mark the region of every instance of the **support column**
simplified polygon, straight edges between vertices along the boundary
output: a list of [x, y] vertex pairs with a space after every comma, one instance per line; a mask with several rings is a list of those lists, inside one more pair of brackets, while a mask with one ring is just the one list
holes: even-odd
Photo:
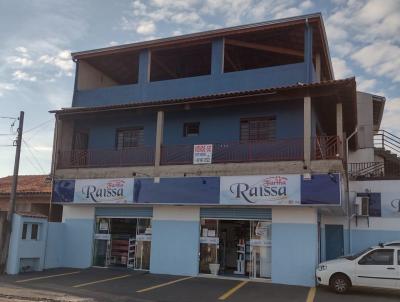
[[311, 101], [311, 97], [307, 96], [305, 97], [304, 98], [304, 159], [305, 165], [306, 165], [308, 169], [310, 167], [311, 159], [311, 142], [312, 144], [311, 138], [312, 126], [311, 128], [312, 122]]
[[156, 135], [155, 156], [155, 177], [159, 177], [159, 169], [161, 162], [161, 147], [163, 142], [163, 138], [164, 118], [164, 111], [158, 111], [157, 114], [157, 122]]
[[222, 74], [224, 71], [224, 47], [225, 43], [224, 38], [220, 38], [212, 41], [212, 50], [211, 69], [211, 73], [213, 76]]
[[342, 157], [343, 153], [343, 141], [344, 137], [343, 132], [343, 108], [342, 103], [337, 103], [336, 106], [336, 134], [340, 141], [338, 148], [339, 155]]
[[313, 80], [313, 62], [312, 58], [313, 54], [313, 30], [310, 24], [306, 23], [304, 38], [304, 61], [306, 65], [306, 79], [307, 83], [311, 83]]
[[150, 50], [145, 49], [140, 52], [139, 57], [139, 62], [138, 79], [138, 83], [140, 84], [144, 84], [149, 83], [150, 79], [150, 74], [151, 58], [151, 54]]
[[319, 53], [317, 53], [315, 57], [316, 64], [315, 68], [316, 72], [316, 82], [321, 82], [321, 57]]

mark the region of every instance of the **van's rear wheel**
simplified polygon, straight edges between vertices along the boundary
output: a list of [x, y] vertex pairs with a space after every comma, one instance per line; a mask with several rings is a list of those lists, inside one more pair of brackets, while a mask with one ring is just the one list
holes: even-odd
[[342, 274], [337, 274], [333, 276], [330, 283], [331, 288], [336, 292], [340, 294], [342, 294], [348, 291], [351, 286], [351, 283], [349, 279], [346, 275]]

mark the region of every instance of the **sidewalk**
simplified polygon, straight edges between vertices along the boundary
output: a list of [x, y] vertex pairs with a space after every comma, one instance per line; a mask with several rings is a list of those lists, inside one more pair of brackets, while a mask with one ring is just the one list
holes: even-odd
[[54, 302], [94, 302], [95, 300], [88, 298], [83, 298], [69, 295], [61, 293], [44, 290], [39, 290], [26, 288], [0, 282], [0, 302], [28, 302], [32, 301]]

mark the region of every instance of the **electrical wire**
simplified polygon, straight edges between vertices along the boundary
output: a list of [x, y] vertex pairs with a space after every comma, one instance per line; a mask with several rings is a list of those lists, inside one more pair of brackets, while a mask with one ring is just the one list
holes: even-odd
[[33, 147], [31, 147], [23, 138], [22, 140], [23, 144], [27, 147], [27, 149], [32, 156], [32, 157], [43, 174], [47, 174], [46, 173], [36, 156], [32, 151], [31, 149], [35, 149], [33, 150], [38, 151]]
[[39, 124], [32, 128], [28, 130], [24, 131], [24, 134], [28, 133], [45, 125], [54, 120], [52, 119], [50, 119], [46, 121], [40, 124]]

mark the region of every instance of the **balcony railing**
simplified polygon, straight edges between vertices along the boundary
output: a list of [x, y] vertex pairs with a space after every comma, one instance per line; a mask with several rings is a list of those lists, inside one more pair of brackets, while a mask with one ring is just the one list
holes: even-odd
[[102, 167], [125, 166], [139, 166], [154, 165], [154, 147], [150, 146], [142, 146], [140, 147], [127, 148], [120, 150], [102, 150], [100, 149], [84, 150], [60, 151], [58, 159], [58, 168], [68, 168], [91, 167]]
[[400, 164], [398, 163], [388, 161], [384, 162], [382, 161], [380, 162], [374, 162], [352, 163], [348, 163], [348, 171], [351, 178], [360, 180], [367, 179], [400, 179]]
[[338, 136], [317, 136], [312, 139], [312, 159], [316, 160], [333, 159], [341, 158], [341, 142]]
[[[293, 138], [268, 141], [247, 142], [243, 143], [239, 142], [213, 143], [212, 163], [229, 163], [275, 161], [300, 161], [304, 159], [304, 138]], [[101, 167], [134, 166], [139, 166], [154, 165], [154, 161], [155, 147], [145, 146], [118, 150], [83, 150], [63, 151], [59, 153], [58, 162], [58, 168]], [[193, 151], [194, 147], [191, 143], [186, 145], [165, 145], [161, 146], [161, 165], [170, 165], [193, 164]], [[312, 138], [312, 159], [316, 160], [335, 159], [339, 158], [340, 141], [335, 135]]]
[[[263, 141], [255, 142], [250, 142], [242, 143], [238, 142], [222, 143], [213, 143], [212, 163], [243, 162], [268, 161], [301, 160], [303, 157], [303, 139], [288, 139], [286, 140]], [[161, 164], [167, 165], [170, 164], [193, 164], [193, 145], [163, 145], [161, 152]]]

